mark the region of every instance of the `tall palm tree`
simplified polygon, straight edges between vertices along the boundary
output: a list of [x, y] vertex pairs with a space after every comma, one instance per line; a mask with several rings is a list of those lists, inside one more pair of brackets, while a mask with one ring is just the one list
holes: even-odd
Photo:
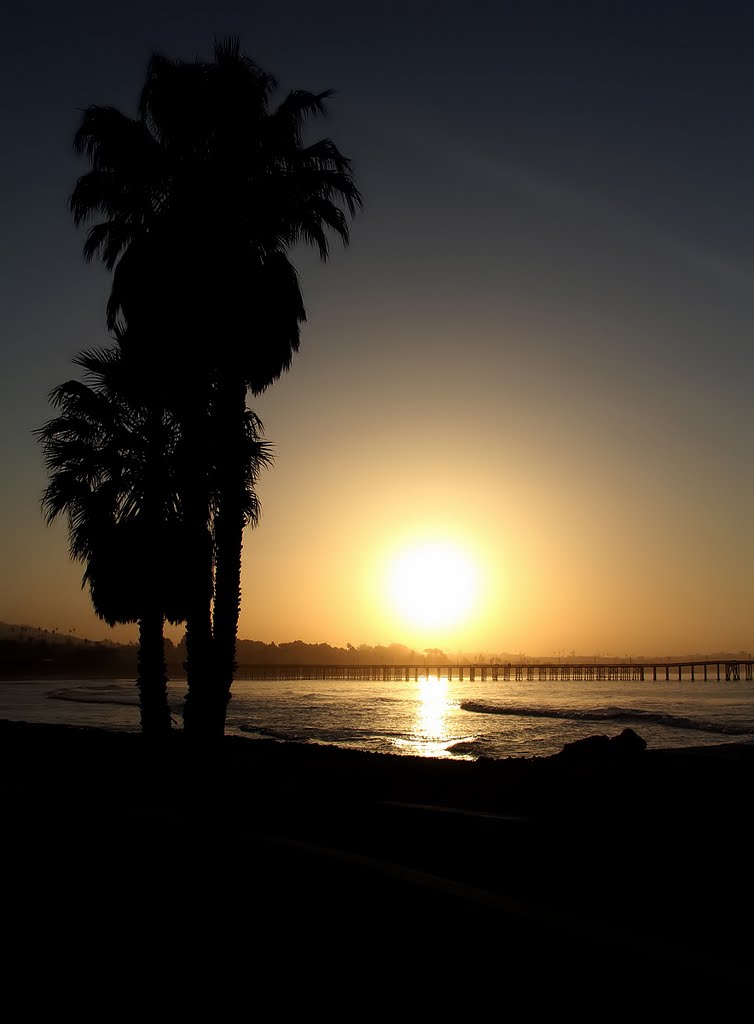
[[153, 737], [170, 732], [171, 720], [167, 696], [163, 627], [165, 617], [176, 623], [185, 618], [181, 527], [175, 468], [175, 453], [179, 440], [175, 421], [165, 410], [149, 405], [129, 378], [117, 349], [84, 352], [74, 361], [86, 370], [90, 384], [72, 379], [53, 390], [50, 399], [60, 413], [37, 431], [50, 479], [41, 503], [48, 523], [63, 515], [67, 516], [71, 557], [84, 563], [82, 585], [88, 585], [95, 612], [109, 624], [139, 622], [138, 681], [142, 732]]
[[[77, 226], [93, 218], [83, 250], [88, 259], [98, 256], [113, 274], [106, 318], [111, 326], [122, 316], [137, 341], [181, 425], [183, 437], [201, 451], [211, 435], [218, 483], [216, 518], [217, 564], [213, 630], [196, 629], [189, 645], [185, 730], [197, 735], [222, 736], [235, 656], [243, 525], [244, 466], [241, 454], [247, 390], [258, 396], [289, 368], [298, 346], [305, 313], [298, 277], [287, 255], [297, 243], [314, 245], [324, 261], [329, 255], [329, 233], [349, 243], [348, 219], [362, 204], [349, 161], [327, 137], [306, 146], [303, 137], [307, 121], [325, 113], [329, 92], [294, 91], [274, 107], [275, 79], [243, 54], [235, 37], [215, 44], [213, 61], [186, 62], [155, 55], [149, 63], [136, 119], [113, 108], [93, 106], [85, 111], [73, 144], [92, 166], [77, 182], [70, 205]], [[199, 533], [209, 521], [206, 486], [197, 488], [186, 512], [187, 524]], [[211, 391], [213, 424], [197, 421], [195, 411], [210, 408], [205, 398]]]

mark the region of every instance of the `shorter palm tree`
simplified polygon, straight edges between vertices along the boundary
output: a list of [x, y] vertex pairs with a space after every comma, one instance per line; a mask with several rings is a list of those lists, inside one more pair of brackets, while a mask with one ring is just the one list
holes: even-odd
[[[187, 650], [207, 659], [206, 671], [195, 673], [201, 682], [188, 693], [183, 718], [202, 718], [226, 707], [235, 663], [235, 641], [240, 601], [240, 533], [246, 525], [257, 526], [261, 511], [255, 489], [260, 470], [272, 464], [271, 446], [262, 439], [263, 427], [258, 417], [247, 408], [233, 453], [211, 432], [216, 420], [210, 407], [218, 401], [219, 389], [210, 385], [203, 415], [188, 417], [209, 426], [199, 452], [186, 425], [185, 410], [168, 411], [157, 384], [142, 372], [123, 331], [116, 331], [117, 347], [83, 352], [73, 361], [86, 371], [86, 382], [71, 380], [53, 390], [49, 398], [60, 414], [37, 431], [50, 478], [41, 503], [48, 523], [66, 515], [71, 556], [85, 565], [81, 585], [88, 586], [95, 613], [109, 624], [139, 623], [138, 678], [142, 731], [157, 736], [170, 730], [163, 628], [165, 619], [176, 624], [186, 620]], [[219, 497], [230, 457], [240, 483], [231, 518]], [[198, 518], [190, 512], [198, 501], [208, 512]], [[217, 701], [218, 686], [208, 680], [221, 677], [222, 702]], [[212, 601], [212, 618], [206, 615]]]
[[118, 348], [84, 352], [74, 361], [86, 370], [90, 383], [72, 380], [53, 390], [49, 400], [61, 412], [35, 433], [42, 445], [50, 480], [42, 498], [43, 511], [49, 524], [63, 514], [67, 517], [70, 555], [85, 566], [81, 585], [88, 586], [96, 614], [110, 624], [139, 622], [138, 686], [142, 732], [151, 736], [167, 734], [171, 727], [164, 653], [163, 625], [165, 618], [175, 623], [185, 620], [184, 538], [175, 470], [175, 452], [181, 441], [174, 419], [163, 409], [146, 399]]

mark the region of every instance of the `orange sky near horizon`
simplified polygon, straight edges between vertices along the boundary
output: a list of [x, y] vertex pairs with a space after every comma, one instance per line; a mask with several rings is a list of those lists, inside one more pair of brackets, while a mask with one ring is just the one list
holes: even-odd
[[[718, 465], [718, 480], [703, 455], [666, 436], [654, 437], [651, 419], [633, 418], [630, 409], [599, 410], [599, 431], [578, 407], [558, 398], [556, 385], [542, 381], [537, 392], [550, 411], [543, 421], [538, 403], [505, 401], [505, 430], [492, 434], [486, 424], [490, 410], [456, 394], [457, 374], [427, 394], [404, 387], [389, 422], [383, 422], [378, 398], [371, 409], [343, 388], [342, 377], [328, 374], [325, 354], [311, 343], [290, 375], [255, 404], [276, 447], [276, 465], [259, 480], [263, 512], [260, 528], [246, 533], [240, 637], [272, 642], [404, 644], [415, 649], [438, 647], [448, 652], [507, 652], [535, 656], [572, 652], [617, 656], [748, 649], [754, 648], [749, 577], [741, 568], [751, 557], [748, 523], [752, 480]], [[25, 516], [6, 576], [17, 581], [0, 605], [0, 619], [77, 632], [92, 639], [135, 637], [133, 627], [110, 629], [95, 618], [80, 584], [80, 568], [68, 562], [64, 527], [44, 528], [29, 489]], [[473, 613], [455, 626], [417, 626], [402, 615], [387, 591], [386, 574], [397, 552], [439, 536], [466, 553], [479, 578]], [[437, 439], [442, 409], [464, 424], [465, 433]], [[166, 630], [174, 640], [183, 635], [181, 626]], [[32, 483], [40, 489], [44, 481], [40, 468]]]

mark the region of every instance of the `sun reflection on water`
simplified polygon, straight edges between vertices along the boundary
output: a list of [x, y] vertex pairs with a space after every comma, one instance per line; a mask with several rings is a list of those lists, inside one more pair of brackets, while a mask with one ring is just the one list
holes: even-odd
[[473, 759], [472, 755], [455, 749], [458, 743], [473, 740], [474, 736], [454, 735], [453, 713], [458, 703], [452, 699], [452, 687], [447, 675], [419, 674], [414, 684], [414, 718], [407, 736], [392, 739], [395, 746], [406, 753], [427, 757], [452, 757], [456, 759]]
[[417, 683], [418, 691], [418, 698], [416, 732], [422, 735], [426, 740], [444, 741], [447, 737], [446, 724], [446, 718], [448, 710], [448, 678], [431, 674], [427, 676], [419, 676]]

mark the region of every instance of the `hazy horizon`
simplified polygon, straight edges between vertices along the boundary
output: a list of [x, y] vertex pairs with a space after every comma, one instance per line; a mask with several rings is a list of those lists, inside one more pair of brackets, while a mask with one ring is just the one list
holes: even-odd
[[[46, 528], [39, 507], [46, 474], [32, 431], [50, 417], [49, 389], [78, 374], [70, 361], [80, 349], [108, 344], [103, 315], [110, 276], [85, 262], [66, 204], [83, 164], [71, 151], [82, 107], [111, 103], [132, 116], [151, 51], [187, 58], [209, 54], [213, 36], [236, 31], [245, 50], [289, 88], [336, 89], [328, 120], [319, 126], [351, 158], [366, 207], [353, 223], [351, 247], [323, 267], [312, 253], [294, 252], [307, 310], [300, 351], [290, 372], [251, 405], [264, 422], [277, 462], [258, 482], [263, 521], [245, 542], [240, 636], [289, 643], [292, 623], [304, 642], [390, 644], [455, 651], [589, 651], [664, 655], [684, 651], [747, 651], [754, 648], [754, 561], [751, 382], [754, 377], [754, 141], [748, 128], [754, 96], [753, 9], [722, 3], [644, 5], [538, 1], [502, 5], [386, 4], [343, 12], [299, 3], [260, 12], [230, 1], [155, 5], [133, 0], [127, 18], [108, 8], [15, 11], [3, 91], [8, 159], [0, 170], [5, 200], [0, 435], [4, 481], [0, 518], [0, 619], [104, 639], [135, 639], [136, 626], [111, 629], [95, 617], [69, 552], [64, 524]], [[440, 570], [415, 555], [433, 544]]]
[[[749, 661], [753, 654], [745, 649], [713, 650], [702, 651], [696, 650], [665, 652], [631, 652], [556, 650], [549, 653], [545, 651], [508, 651], [496, 649], [486, 651], [429, 649], [417, 650], [399, 641], [391, 641], [385, 644], [371, 644], [366, 641], [351, 645], [339, 645], [323, 640], [311, 642], [294, 639], [266, 642], [254, 637], [238, 636], [239, 644], [258, 644], [281, 647], [292, 646], [303, 643], [312, 648], [326, 646], [331, 649], [342, 651], [352, 647], [354, 656], [364, 649], [371, 651], [387, 651], [399, 648], [422, 658], [430, 650], [439, 651], [442, 656], [448, 659], [488, 659], [492, 662], [503, 657], [512, 661], [519, 660], [562, 662], [631, 659], [639, 661], [697, 658], [714, 658], [718, 656], [742, 657]], [[14, 623], [0, 622], [0, 628], [11, 630], [29, 630], [61, 640], [71, 639], [81, 643], [96, 643], [137, 644], [134, 639], [116, 640], [112, 637], [95, 639], [75, 633], [64, 633], [54, 628], [41, 627], [28, 623]], [[185, 639], [181, 636], [169, 642], [178, 645]]]

